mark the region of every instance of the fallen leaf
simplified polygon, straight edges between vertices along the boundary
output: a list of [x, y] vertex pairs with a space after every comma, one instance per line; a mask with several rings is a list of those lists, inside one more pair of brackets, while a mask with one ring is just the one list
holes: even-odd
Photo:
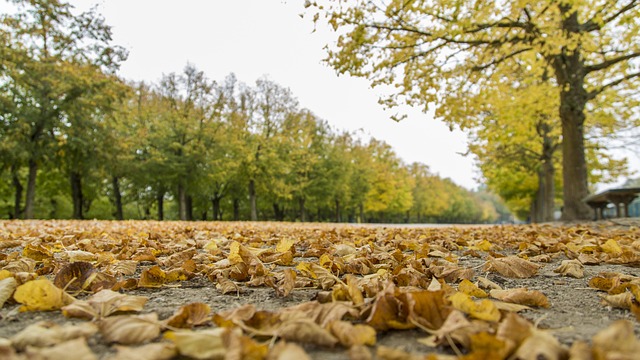
[[120, 346], [116, 345], [115, 348], [117, 352], [114, 356], [108, 358], [108, 360], [125, 360], [138, 359], [161, 360], [168, 360], [174, 358], [177, 354], [177, 350], [175, 344], [164, 342], [153, 343], [135, 347]]
[[597, 333], [592, 339], [592, 352], [595, 359], [637, 359], [637, 355], [640, 354], [640, 340], [634, 335], [634, 327], [631, 322], [624, 320], [617, 320], [605, 329]]
[[500, 320], [501, 314], [497, 308], [490, 300], [486, 299], [476, 302], [468, 295], [460, 292], [457, 292], [448, 298], [454, 308], [459, 310], [477, 319], [496, 322]]
[[196, 302], [184, 305], [173, 315], [165, 321], [166, 325], [175, 328], [191, 328], [195, 326], [201, 325], [211, 320], [210, 312], [211, 314], [211, 309], [208, 304]]
[[372, 356], [371, 352], [366, 346], [362, 345], [356, 345], [349, 348], [348, 353], [349, 360], [372, 360]]
[[311, 320], [303, 319], [295, 319], [278, 325], [275, 331], [276, 335], [286, 340], [301, 343], [313, 344], [326, 347], [333, 347], [338, 343], [338, 339], [328, 331]]
[[608, 254], [613, 257], [621, 255], [623, 251], [619, 244], [614, 240], [610, 239], [600, 246], [602, 251]]
[[294, 343], [283, 341], [279, 341], [269, 352], [265, 360], [312, 360], [302, 347]]
[[14, 299], [19, 303], [24, 304], [20, 307], [20, 311], [47, 311], [60, 309], [64, 306], [72, 303], [75, 299], [61, 289], [57, 287], [47, 279], [37, 279], [25, 283], [17, 287], [14, 294]]
[[102, 290], [85, 300], [76, 300], [73, 303], [62, 308], [63, 314], [68, 317], [74, 317], [88, 319], [100, 319], [117, 313], [126, 312], [137, 312], [141, 311], [148, 300], [148, 297], [122, 294], [109, 290]]
[[626, 309], [630, 309], [634, 300], [634, 296], [629, 292], [625, 292], [620, 294], [610, 295], [601, 295], [603, 305], [607, 305], [612, 307]]
[[28, 347], [47, 347], [59, 344], [77, 338], [88, 338], [97, 332], [97, 326], [91, 323], [82, 323], [78, 325], [66, 324], [62, 326], [52, 322], [44, 321], [28, 326], [24, 329], [11, 337], [11, 341], [16, 350], [22, 351]]
[[542, 292], [535, 290], [529, 290], [525, 288], [516, 288], [518, 289], [500, 290], [490, 290], [490, 296], [499, 300], [512, 303], [529, 306], [545, 307], [546, 308], [550, 306], [547, 297]]
[[531, 329], [532, 334], [526, 337], [513, 356], [515, 359], [528, 360], [536, 360], [540, 359], [553, 360], [559, 360], [566, 359], [568, 354], [568, 350], [560, 344], [558, 340], [549, 333], [541, 330]]
[[97, 357], [88, 346], [85, 338], [76, 338], [76, 339], [57, 344], [50, 347], [38, 348], [28, 347], [25, 352], [25, 355], [30, 359], [57, 360], [97, 360]]
[[554, 272], [559, 273], [562, 275], [577, 278], [584, 278], [584, 265], [578, 260], [573, 260], [563, 260], [561, 264], [558, 268], [554, 269]]
[[223, 340], [223, 334], [229, 330], [222, 328], [217, 328], [199, 331], [192, 331], [188, 330], [172, 331], [167, 332], [164, 337], [174, 343], [178, 352], [180, 355], [196, 359], [225, 359], [226, 349]]
[[17, 281], [12, 277], [7, 277], [7, 278], [0, 280], [0, 308], [1, 310], [5, 302], [10, 299], [17, 287]]
[[166, 272], [162, 270], [159, 266], [156, 265], [148, 269], [143, 270], [140, 276], [138, 283], [138, 287], [149, 288], [158, 288], [163, 286], [167, 280], [167, 276]]
[[466, 279], [463, 279], [458, 285], [458, 291], [477, 298], [484, 298], [488, 297], [487, 293], [474, 284], [470, 281]]
[[376, 342], [376, 332], [374, 328], [367, 325], [359, 324], [354, 325], [346, 321], [335, 321], [330, 324], [329, 328], [332, 334], [339, 340], [340, 344], [348, 348], [357, 345], [365, 345], [374, 346]]
[[159, 336], [161, 327], [156, 313], [151, 313], [142, 315], [118, 315], [102, 319], [97, 323], [101, 334], [105, 341], [111, 343], [113, 342], [126, 345], [140, 344], [153, 339]]
[[91, 263], [79, 261], [68, 264], [61, 268], [59, 272], [56, 275], [53, 282], [56, 286], [69, 292], [78, 292], [89, 288], [93, 279], [95, 279], [96, 270]]
[[496, 258], [488, 260], [484, 267], [484, 271], [496, 272], [506, 277], [513, 278], [529, 278], [535, 275], [540, 267], [541, 266], [531, 262], [520, 258], [516, 256], [508, 256], [503, 258]]

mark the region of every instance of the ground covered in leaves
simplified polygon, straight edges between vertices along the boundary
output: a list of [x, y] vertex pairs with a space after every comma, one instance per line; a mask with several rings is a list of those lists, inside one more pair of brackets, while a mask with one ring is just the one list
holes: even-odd
[[638, 336], [640, 312], [640, 229], [637, 221], [626, 221], [565, 225], [457, 227], [386, 227], [313, 224], [55, 221], [0, 221], [0, 359], [299, 359], [638, 359], [640, 347]]

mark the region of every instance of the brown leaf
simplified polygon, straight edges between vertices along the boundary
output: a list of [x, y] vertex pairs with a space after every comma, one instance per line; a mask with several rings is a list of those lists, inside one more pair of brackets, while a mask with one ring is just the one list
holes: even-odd
[[484, 271], [496, 272], [506, 277], [513, 278], [528, 278], [534, 276], [540, 267], [541, 266], [531, 262], [520, 258], [516, 256], [509, 256], [502, 258], [496, 258], [488, 260], [484, 267]]
[[362, 345], [358, 345], [350, 347], [348, 352], [349, 360], [372, 360], [372, 355], [370, 351], [366, 346]]
[[211, 320], [210, 312], [211, 314], [211, 309], [208, 304], [195, 302], [183, 306], [167, 320], [164, 322], [169, 326], [175, 328], [191, 328], [195, 326], [201, 325]]
[[20, 351], [25, 349], [30, 346], [33, 347], [47, 347], [59, 344], [77, 338], [88, 338], [97, 332], [97, 327], [91, 323], [84, 323], [77, 325], [68, 324], [61, 326], [52, 322], [43, 321], [29, 326], [13, 336], [11, 339], [13, 346]]
[[531, 328], [532, 334], [526, 338], [524, 340], [514, 355], [514, 358], [525, 360], [536, 360], [540, 359], [555, 360], [559, 360], [566, 359], [568, 354], [568, 350], [560, 344], [558, 340], [549, 333], [547, 332]]
[[559, 273], [562, 275], [577, 278], [584, 278], [584, 265], [580, 261], [573, 259], [575, 260], [563, 260], [561, 264], [558, 268], [554, 269], [554, 272]]
[[296, 344], [284, 341], [279, 341], [269, 352], [265, 360], [311, 360], [311, 357], [307, 354], [303, 348]]
[[592, 339], [592, 352], [595, 359], [637, 359], [638, 354], [640, 354], [640, 340], [635, 336], [632, 322], [624, 320], [618, 320], [605, 329], [597, 333]]
[[113, 342], [126, 345], [140, 344], [158, 337], [160, 333], [160, 326], [156, 312], [142, 315], [120, 315], [104, 318], [98, 322], [99, 329], [102, 336], [109, 343]]
[[629, 292], [619, 293], [621, 294], [609, 295], [601, 295], [603, 305], [607, 305], [612, 307], [626, 309], [630, 309], [632, 305], [634, 299], [633, 295]]
[[96, 270], [91, 263], [78, 261], [68, 264], [61, 269], [56, 275], [54, 279], [54, 284], [58, 287], [72, 293], [87, 289], [88, 289], [95, 277]]
[[102, 290], [86, 300], [76, 300], [73, 303], [62, 308], [63, 314], [68, 317], [74, 317], [88, 319], [98, 319], [109, 316], [116, 313], [125, 312], [137, 312], [141, 311], [148, 300], [147, 297], [122, 294], [109, 290]]
[[478, 302], [474, 301], [470, 296], [460, 292], [458, 292], [450, 296], [449, 295], [449, 300], [454, 308], [468, 314], [472, 317], [481, 320], [497, 322], [501, 316], [499, 311], [495, 305], [489, 300], [485, 299]]
[[288, 341], [303, 343], [313, 344], [326, 347], [333, 347], [338, 343], [338, 339], [335, 337], [328, 331], [311, 320], [303, 319], [297, 319], [281, 323], [275, 331], [276, 335]]
[[167, 274], [157, 265], [142, 271], [138, 285], [139, 287], [150, 288], [158, 288], [163, 286], [167, 280]]
[[549, 307], [550, 305], [546, 296], [542, 292], [535, 290], [529, 290], [525, 288], [516, 288], [518, 289], [502, 290], [491, 290], [490, 293], [491, 297], [495, 298], [502, 301], [528, 306]]
[[96, 360], [98, 359], [88, 346], [85, 338], [76, 338], [76, 339], [64, 342], [50, 347], [40, 348], [34, 348], [30, 347], [26, 349], [25, 354], [29, 359], [58, 360]]

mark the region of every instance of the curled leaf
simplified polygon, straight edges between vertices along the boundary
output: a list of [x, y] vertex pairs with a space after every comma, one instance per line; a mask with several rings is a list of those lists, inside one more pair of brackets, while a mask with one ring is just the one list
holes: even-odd
[[579, 260], [573, 259], [575, 260], [563, 260], [561, 264], [558, 268], [554, 269], [554, 272], [559, 273], [562, 275], [577, 278], [584, 278], [584, 266]]
[[160, 333], [160, 325], [158, 322], [157, 314], [151, 313], [142, 315], [118, 315], [102, 319], [98, 323], [99, 329], [105, 341], [128, 345], [140, 344], [158, 337]]
[[525, 288], [516, 288], [518, 289], [502, 290], [491, 290], [490, 293], [491, 297], [495, 298], [502, 301], [528, 306], [549, 307], [550, 305], [546, 296], [542, 292], [535, 290], [529, 290]]
[[171, 327], [178, 328], [189, 328], [206, 323], [211, 319], [210, 312], [211, 314], [211, 309], [208, 304], [196, 302], [197, 303], [192, 303], [182, 306], [176, 313], [166, 320], [166, 324]]
[[541, 266], [516, 256], [508, 256], [501, 258], [496, 258], [488, 260], [484, 267], [485, 272], [486, 271], [496, 272], [506, 277], [513, 278], [528, 278], [535, 275], [540, 267]]

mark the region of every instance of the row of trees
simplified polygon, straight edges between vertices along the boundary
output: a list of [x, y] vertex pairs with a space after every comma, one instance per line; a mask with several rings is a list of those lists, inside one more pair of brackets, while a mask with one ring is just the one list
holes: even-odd
[[289, 90], [266, 78], [258, 80], [252, 87], [241, 84], [232, 74], [218, 84], [190, 64], [181, 73], [165, 75], [157, 84], [126, 83], [114, 76], [118, 66], [127, 57], [124, 50], [111, 44], [110, 29], [96, 13], [74, 14], [69, 5], [56, 1], [16, 1], [17, 12], [2, 17], [0, 80], [0, 205], [8, 218], [54, 217], [141, 218], [287, 220], [312, 221], [346, 221], [489, 222], [497, 219], [496, 200], [488, 195], [473, 193], [431, 173], [425, 164], [404, 164], [387, 144], [376, 139], [364, 140], [352, 133], [336, 131], [310, 111], [301, 108]]

